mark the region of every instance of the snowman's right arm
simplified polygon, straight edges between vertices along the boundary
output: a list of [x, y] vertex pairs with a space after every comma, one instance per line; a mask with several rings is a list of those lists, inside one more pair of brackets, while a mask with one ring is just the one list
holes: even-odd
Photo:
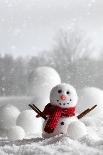
[[50, 115], [50, 103], [48, 103], [45, 107], [43, 111], [42, 111], [40, 116], [39, 113], [36, 117], [46, 116]]

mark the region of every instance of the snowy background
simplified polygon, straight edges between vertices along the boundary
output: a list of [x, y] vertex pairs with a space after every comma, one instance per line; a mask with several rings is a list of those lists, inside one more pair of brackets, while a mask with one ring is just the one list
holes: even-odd
[[[71, 0], [20, 0], [0, 0], [0, 155], [9, 155], [7, 154], [23, 155], [56, 154], [56, 155], [64, 153], [64, 154], [77, 155], [84, 154], [102, 155], [103, 153], [103, 102], [103, 46], [102, 42], [103, 36], [103, 22], [102, 18], [103, 14], [103, 0], [79, 0], [75, 1]], [[31, 103], [34, 103], [42, 110], [49, 101], [49, 94], [52, 87], [62, 82], [66, 82], [72, 84], [77, 90], [79, 100], [77, 108], [78, 108], [78, 114], [87, 108], [97, 104], [97, 108], [89, 115], [81, 120], [86, 126], [88, 130], [88, 134], [80, 140], [73, 140], [68, 137], [64, 137], [62, 136], [53, 138], [46, 140], [40, 139], [42, 131], [42, 126], [43, 120], [35, 118], [36, 114], [27, 105]], [[19, 140], [25, 138], [29, 140], [20, 141], [10, 142], [8, 140]]]
[[71, 0], [60, 0], [55, 2], [54, 0], [46, 0], [42, 1], [38, 0], [30, 0], [29, 2], [26, 0], [0, 0], [0, 96], [21, 95], [30, 95], [28, 89], [33, 74], [32, 74], [36, 67], [45, 65], [50, 66], [56, 69], [59, 73], [61, 77], [62, 81], [69, 82], [74, 85], [77, 89], [86, 86], [94, 86], [98, 87], [103, 88], [102, 81], [103, 71], [102, 73], [103, 48], [102, 44], [103, 32], [102, 13], [103, 15], [103, 4], [102, 0], [79, 0], [75, 2]]

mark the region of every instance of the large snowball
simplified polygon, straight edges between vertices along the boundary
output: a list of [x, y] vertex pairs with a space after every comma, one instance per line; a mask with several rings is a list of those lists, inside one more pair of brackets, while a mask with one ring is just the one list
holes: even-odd
[[[49, 101], [50, 92], [52, 88], [56, 85], [61, 83], [61, 80], [59, 75], [56, 70], [50, 67], [39, 67], [35, 70], [34, 74], [33, 83], [31, 90], [31, 94], [34, 96], [34, 100], [36, 100], [35, 103], [39, 108], [41, 108], [42, 111], [45, 106]], [[38, 100], [39, 98], [39, 102]], [[45, 100], [45, 104], [44, 102]], [[41, 105], [42, 103], [42, 107]]]
[[36, 118], [36, 114], [37, 115], [33, 110], [26, 110], [22, 112], [21, 112], [17, 119], [16, 123], [17, 125], [22, 127], [25, 131], [27, 134], [37, 133], [41, 133], [42, 127], [42, 119], [40, 118]]
[[19, 126], [15, 126], [13, 127], [12, 127], [8, 130], [7, 135], [8, 139], [12, 141], [19, 140], [20, 140], [24, 139], [25, 135], [25, 132], [23, 128]]
[[[39, 86], [38, 85], [38, 84], [41, 85], [42, 85], [45, 86], [43, 85], [49, 86], [54, 86], [62, 82], [61, 81], [61, 80], [59, 75], [56, 70], [50, 67], [39, 67], [35, 70], [34, 75], [34, 81], [35, 85]], [[47, 85], [46, 84], [47, 82]]]
[[68, 127], [68, 131], [67, 129], [68, 136], [72, 139], [76, 140], [81, 138], [87, 134], [87, 130], [85, 125], [81, 122], [80, 121], [76, 121], [71, 123], [70, 124]]
[[78, 109], [79, 113], [84, 110], [88, 108], [90, 108], [96, 104], [97, 104], [97, 107], [87, 115], [90, 116], [97, 116], [95, 117], [99, 116], [103, 116], [103, 91], [97, 88], [92, 87], [89, 87], [82, 89], [79, 94], [79, 96]]
[[16, 125], [16, 120], [17, 118], [20, 113], [20, 112], [15, 106], [8, 104], [9, 105], [4, 105], [0, 107], [0, 128], [3, 129], [9, 129], [11, 127]]

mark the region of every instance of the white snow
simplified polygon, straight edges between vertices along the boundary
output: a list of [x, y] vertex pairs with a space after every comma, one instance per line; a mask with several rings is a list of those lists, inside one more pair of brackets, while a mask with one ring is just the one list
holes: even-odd
[[20, 111], [18, 110], [19, 109], [14, 106], [9, 104], [6, 105], [4, 105], [0, 107], [0, 128], [3, 129], [9, 129], [11, 127], [16, 125], [16, 120], [18, 116], [20, 113]]
[[71, 123], [70, 124], [68, 127], [68, 136], [72, 139], [77, 140], [85, 136], [86, 136], [87, 132], [86, 126], [80, 121], [75, 121]]
[[8, 139], [11, 141], [20, 140], [24, 139], [25, 135], [25, 132], [23, 128], [19, 126], [16, 126], [12, 127], [8, 130], [7, 135]]
[[[96, 155], [102, 155], [103, 153], [103, 120], [102, 118], [92, 117], [90, 115], [89, 119], [88, 117], [85, 117], [85, 119], [82, 119], [83, 123], [87, 126], [88, 130], [88, 132], [87, 136], [82, 139], [78, 140], [72, 140], [67, 136], [59, 136], [41, 141], [41, 139], [38, 143], [38, 135], [32, 135], [30, 136], [35, 138], [37, 139], [31, 140], [31, 143], [28, 143], [28, 141], [23, 144], [15, 143], [8, 145], [10, 144], [6, 144], [5, 146], [4, 138], [0, 139], [0, 155], [10, 155], [8, 154], [17, 155], [22, 155], [26, 154], [33, 155], [46, 155], [55, 155], [53, 154], [59, 155], [65, 154], [64, 155], [70, 154], [68, 155], [81, 155], [79, 154], [86, 155], [91, 155], [89, 154]], [[7, 101], [10, 99], [8, 98], [4, 99]]]
[[61, 83], [61, 80], [59, 75], [56, 70], [50, 67], [42, 66], [44, 67], [38, 67], [34, 72], [33, 86], [31, 90], [31, 93], [34, 97], [35, 105], [36, 105], [42, 110], [44, 109], [45, 105], [49, 102], [50, 102], [49, 98], [51, 89], [56, 85]]
[[99, 117], [97, 116], [103, 117], [103, 91], [98, 88], [91, 87], [87, 87], [87, 88], [82, 89], [79, 94], [79, 98], [78, 105], [77, 105], [79, 113], [87, 109], [88, 108], [90, 108], [96, 104], [97, 104], [97, 107], [92, 111], [88, 114], [88, 116]]
[[42, 119], [40, 118], [36, 118], [36, 114], [37, 115], [33, 110], [26, 110], [22, 112], [21, 112], [17, 119], [16, 123], [17, 125], [22, 127], [27, 134], [31, 134], [36, 133], [36, 134], [41, 133], [42, 127]]

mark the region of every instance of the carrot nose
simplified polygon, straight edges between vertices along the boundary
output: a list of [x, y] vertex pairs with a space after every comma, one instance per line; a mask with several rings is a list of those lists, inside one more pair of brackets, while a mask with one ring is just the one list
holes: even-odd
[[66, 98], [67, 97], [63, 95], [61, 96], [60, 97], [61, 100], [65, 100]]

